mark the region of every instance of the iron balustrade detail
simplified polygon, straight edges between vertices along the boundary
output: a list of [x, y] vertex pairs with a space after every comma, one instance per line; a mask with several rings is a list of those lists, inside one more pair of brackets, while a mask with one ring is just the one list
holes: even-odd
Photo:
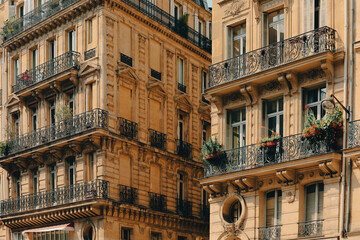
[[150, 209], [158, 211], [163, 211], [161, 212], [167, 211], [167, 197], [164, 195], [159, 194], [157, 193], [149, 192], [149, 197], [150, 201], [149, 203]]
[[32, 27], [46, 19], [56, 14], [66, 8], [80, 1], [81, 0], [50, 0], [40, 6], [29, 12], [23, 16], [16, 19], [7, 20], [6, 25], [2, 28], [3, 36], [3, 40], [6, 41], [12, 37], [17, 35]]
[[312, 221], [302, 222], [298, 223], [298, 237], [311, 237], [320, 236], [322, 235], [323, 221], [324, 220], [316, 220]]
[[325, 26], [285, 40], [274, 43], [262, 48], [249, 52], [243, 54], [233, 58], [214, 64], [209, 67], [209, 77], [208, 88], [214, 87], [232, 81], [276, 67], [286, 64], [314, 55], [330, 51], [331, 52], [335, 52], [335, 30]]
[[223, 151], [221, 157], [221, 164], [217, 166], [208, 164], [205, 165], [205, 176], [207, 177], [220, 174], [245, 170], [264, 166], [274, 164], [286, 162], [305, 158], [329, 153], [334, 152], [338, 152], [341, 148], [341, 146], [336, 146], [325, 140], [320, 140], [315, 143], [313, 143], [304, 138], [302, 134], [297, 134], [279, 139], [273, 146], [261, 147], [257, 144], [250, 145], [239, 148]]
[[186, 39], [190, 42], [197, 46], [201, 49], [211, 54], [212, 41], [198, 32], [188, 26], [157, 6], [151, 2], [147, 0], [122, 0], [122, 1], [136, 9], [142, 13], [153, 19], [153, 20], [166, 27], [177, 34]]
[[26, 71], [24, 73], [20, 74], [16, 77], [16, 81], [13, 87], [13, 91], [16, 92], [42, 81], [47, 79], [57, 74], [61, 73], [70, 69], [78, 67], [79, 63], [80, 54], [77, 52], [69, 51], [36, 67]]
[[108, 116], [109, 116], [108, 111], [100, 109], [95, 109], [82, 113], [55, 123], [53, 124], [19, 136], [4, 142], [7, 150], [1, 153], [0, 157], [6, 156], [10, 154], [16, 154], [22, 151], [28, 150], [34, 147], [40, 146], [61, 139], [90, 130], [98, 128], [108, 130], [109, 121]]
[[137, 138], [138, 128], [138, 124], [136, 123], [121, 117], [118, 117], [119, 125], [120, 136], [121, 135], [131, 139], [135, 139]]
[[180, 139], [176, 139], [177, 149], [177, 155], [178, 155], [185, 158], [190, 158], [191, 156], [192, 149], [192, 145], [191, 144]]
[[209, 220], [210, 216], [210, 209], [208, 205], [202, 204], [200, 206], [200, 215], [201, 219], [205, 220]]
[[166, 146], [166, 134], [162, 133], [152, 129], [149, 129], [149, 137], [150, 145], [157, 148], [164, 150], [165, 150]]
[[120, 202], [122, 203], [135, 204], [138, 196], [138, 193], [136, 188], [131, 187], [123, 185], [119, 185], [119, 192]]
[[184, 84], [180, 83], [178, 83], [178, 90], [182, 91], [182, 92], [186, 93], [186, 86]]
[[92, 58], [96, 56], [96, 48], [92, 48], [94, 49], [91, 49], [85, 52], [84, 55], [84, 59], [87, 60]]
[[153, 69], [151, 69], [151, 77], [152, 77], [160, 81], [161, 81], [162, 77], [161, 79], [161, 72], [159, 72]]
[[122, 53], [120, 53], [120, 61], [125, 64], [131, 67], [133, 66], [133, 59], [130, 57]]
[[358, 146], [360, 146], [360, 120], [356, 120], [358, 121], [353, 121], [349, 123], [348, 130], [348, 147], [350, 148]]
[[276, 225], [274, 226], [264, 227], [260, 227], [259, 230], [259, 239], [262, 240], [280, 240], [281, 234], [281, 225]]
[[177, 205], [177, 213], [182, 216], [184, 217], [188, 217], [188, 218], [192, 217], [192, 202], [186, 200], [180, 199], [176, 199]]
[[10, 198], [6, 200], [2, 200], [0, 203], [0, 216], [4, 216], [13, 214], [20, 213], [57, 206], [78, 202], [89, 201], [96, 199], [105, 199], [105, 200], [109, 198], [109, 182], [104, 180], [97, 179], [90, 181], [81, 183], [53, 189], [54, 190], [43, 191], [33, 194], [26, 195], [15, 198]]

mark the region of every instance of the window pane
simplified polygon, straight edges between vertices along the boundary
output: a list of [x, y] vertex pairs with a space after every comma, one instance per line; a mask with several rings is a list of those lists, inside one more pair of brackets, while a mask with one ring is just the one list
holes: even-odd
[[267, 192], [266, 199], [266, 226], [273, 226], [274, 224], [274, 220], [275, 202], [275, 191], [273, 191], [268, 193]]
[[316, 184], [311, 185], [306, 187], [306, 221], [316, 220], [315, 208], [316, 194]]
[[273, 117], [269, 117], [268, 120], [268, 125], [269, 133], [267, 134], [271, 135], [273, 133], [270, 131], [276, 131], [274, 132], [278, 131], [276, 129], [277, 125], [276, 127], [277, 123], [276, 125], [276, 118], [275, 116]]
[[239, 56], [241, 54], [240, 51], [240, 46], [241, 48], [240, 43], [241, 42], [237, 39], [233, 41], [233, 57]]
[[239, 145], [239, 128], [238, 126], [236, 127], [231, 128], [233, 129], [232, 132], [232, 147], [235, 148], [241, 147]]
[[275, 100], [267, 102], [267, 114], [275, 113], [277, 110], [277, 100]]
[[[307, 100], [307, 104], [316, 102], [320, 101], [318, 99], [318, 89], [311, 89], [313, 90], [308, 90], [307, 96], [308, 94]], [[325, 94], [326, 96], [326, 91]]]
[[324, 190], [324, 185], [323, 183], [319, 183], [318, 186], [318, 190], [319, 194], [318, 199], [319, 203], [318, 204], [318, 219], [322, 219], [323, 217], [323, 206]]
[[236, 111], [232, 111], [231, 114], [231, 123], [236, 123], [240, 122], [240, 111], [238, 110], [234, 110]]
[[277, 225], [280, 225], [281, 224], [281, 220], [282, 206], [282, 192], [283, 191], [279, 190], [276, 192], [278, 193], [277, 204]]

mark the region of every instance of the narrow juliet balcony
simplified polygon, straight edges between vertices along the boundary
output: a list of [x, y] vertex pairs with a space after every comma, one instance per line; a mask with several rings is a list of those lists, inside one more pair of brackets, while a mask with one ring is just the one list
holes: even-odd
[[15, 198], [10, 198], [6, 200], [2, 200], [0, 203], [0, 217], [11, 215], [21, 214], [35, 210], [39, 211], [39, 210], [57, 206], [63, 206], [72, 203], [76, 203], [96, 200], [101, 199], [107, 200], [109, 192], [109, 182], [104, 180], [97, 179], [91, 181], [79, 183], [74, 185], [65, 186], [51, 190], [43, 191], [33, 194], [26, 195]]
[[237, 80], [271, 69], [323, 53], [330, 52], [335, 53], [335, 38], [336, 32], [335, 30], [325, 26], [318, 29], [307, 32], [294, 37], [289, 38], [285, 40], [271, 44], [267, 46], [241, 55], [212, 65], [209, 68], [209, 77], [208, 88], [212, 88], [217, 86]]
[[119, 185], [119, 192], [120, 202], [122, 203], [135, 204], [138, 197], [138, 192], [136, 188], [131, 187], [123, 185]]
[[259, 228], [259, 239], [262, 240], [280, 240], [281, 234], [281, 225], [274, 225], [276, 226], [264, 227]]
[[300, 222], [298, 224], [298, 237], [315, 237], [322, 236], [323, 220], [312, 220], [314, 221]]
[[3, 28], [3, 40], [5, 41], [11, 38], [36, 25], [46, 19], [52, 16], [70, 6], [80, 1], [81, 0], [50, 0], [37, 8], [29, 12], [23, 16], [13, 20], [8, 21]]
[[341, 149], [340, 144], [336, 143], [332, 144], [325, 140], [320, 140], [315, 142], [311, 142], [304, 138], [302, 134], [297, 134], [286, 137], [284, 137], [275, 142], [273, 146], [262, 147], [257, 144], [250, 145], [235, 149], [223, 151], [221, 157], [221, 164], [217, 166], [209, 164], [205, 166], [205, 177], [209, 177], [221, 174], [243, 171], [256, 168], [298, 160], [337, 152]]
[[86, 132], [90, 130], [101, 129], [108, 130], [109, 122], [109, 115], [106, 110], [98, 109], [95, 109], [82, 113], [47, 126], [40, 128], [35, 131], [20, 135], [14, 138], [4, 142], [6, 147], [4, 151], [0, 154], [0, 159], [6, 158], [10, 156], [20, 154], [30, 150], [35, 147], [45, 146], [52, 142], [70, 137]]
[[166, 146], [166, 134], [162, 133], [152, 129], [149, 129], [149, 141], [151, 146], [164, 150], [165, 150]]
[[124, 136], [130, 139], [135, 139], [137, 138], [138, 128], [138, 124], [136, 123], [121, 117], [118, 117], [119, 125], [120, 136]]
[[211, 54], [212, 46], [212, 41], [198, 32], [184, 24], [151, 2], [147, 0], [121, 0], [125, 3], [131, 6], [141, 12], [155, 21], [169, 29], [187, 40], [197, 46], [201, 49]]
[[176, 139], [177, 149], [177, 155], [178, 155], [185, 158], [190, 158], [191, 156], [192, 149], [192, 145], [191, 144], [180, 139]]
[[182, 199], [176, 199], [177, 205], [177, 213], [181, 215], [181, 216], [188, 217], [192, 217], [192, 203], [189, 201]]
[[348, 130], [348, 148], [360, 147], [360, 120], [356, 120], [349, 123]]
[[16, 93], [28, 87], [32, 86], [36, 84], [44, 81], [56, 75], [64, 72], [71, 69], [76, 69], [79, 63], [80, 54], [77, 52], [69, 51], [32, 69], [20, 74], [16, 77], [16, 82], [13, 87], [13, 91]]
[[149, 191], [150, 204], [149, 202], [150, 209], [158, 211], [163, 211], [163, 212], [167, 211], [167, 197], [164, 195], [156, 193], [150, 192]]

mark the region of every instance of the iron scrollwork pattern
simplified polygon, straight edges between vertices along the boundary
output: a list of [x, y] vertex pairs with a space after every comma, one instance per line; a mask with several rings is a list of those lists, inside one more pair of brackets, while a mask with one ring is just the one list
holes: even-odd
[[149, 193], [149, 198], [150, 200], [149, 205], [150, 209], [158, 211], [167, 211], [167, 197], [164, 195], [156, 193], [150, 192]]
[[264, 166], [279, 163], [296, 160], [309, 157], [333, 152], [337, 152], [341, 147], [330, 144], [327, 140], [320, 140], [315, 143], [310, 142], [304, 138], [302, 134], [297, 134], [279, 139], [274, 146], [265, 147], [263, 148], [256, 144], [246, 146], [234, 149], [223, 151], [221, 156], [222, 160], [220, 165], [218, 166], [207, 164], [205, 166], [205, 176], [207, 177], [219, 174], [240, 171]]
[[358, 121], [353, 121], [349, 123], [348, 132], [348, 147], [350, 148], [358, 146], [360, 146], [360, 120], [356, 120]]
[[40, 128], [36, 130], [16, 137], [5, 142], [7, 148], [6, 152], [1, 153], [0, 157], [6, 156], [10, 154], [15, 154], [29, 149], [35, 147], [46, 144], [53, 141], [57, 140], [80, 133], [86, 131], [99, 128], [103, 129], [108, 130], [108, 115], [108, 111], [100, 109], [95, 109], [88, 111], [60, 121], [48, 126]]
[[182, 199], [176, 199], [177, 205], [177, 213], [185, 217], [192, 217], [192, 202]]
[[135, 203], [137, 199], [138, 193], [136, 188], [131, 187], [123, 185], [119, 185], [119, 192], [120, 202], [122, 203], [135, 204]]
[[259, 228], [259, 239], [262, 240], [279, 240], [281, 235], [281, 225], [275, 225], [277, 226], [263, 227]]
[[84, 55], [84, 60], [87, 60], [92, 58], [96, 56], [96, 48], [92, 48], [94, 49], [91, 49], [85, 52]]
[[180, 139], [176, 139], [177, 149], [177, 155], [181, 156], [185, 158], [190, 158], [192, 150], [192, 146], [191, 144]]
[[16, 76], [16, 82], [13, 87], [13, 91], [16, 92], [42, 81], [47, 79], [55, 75], [70, 69], [72, 68], [76, 68], [79, 64], [80, 53], [72, 51], [70, 51], [63, 54], [36, 67], [26, 71], [23, 73]]
[[215, 64], [214, 64], [209, 67], [209, 81], [208, 88], [214, 87], [221, 84], [228, 82], [269, 69], [314, 55], [328, 51], [333, 52], [335, 51], [335, 30], [325, 26], [282, 41], [271, 44], [267, 46]]
[[53, 206], [58, 206], [70, 203], [98, 199], [108, 199], [109, 195], [109, 182], [104, 180], [97, 179], [90, 181], [81, 183], [53, 189], [53, 190], [42, 191], [34, 194], [25, 195], [20, 197], [7, 199], [0, 202], [0, 216], [4, 216], [12, 214], [25, 212], [37, 209], [41, 209]]
[[302, 222], [298, 223], [298, 236], [301, 237], [309, 237], [320, 236], [322, 235], [323, 221], [324, 220], [313, 220], [315, 221]]
[[121, 117], [118, 117], [119, 125], [120, 136], [121, 135], [127, 137], [131, 139], [135, 139], [137, 138], [138, 128], [138, 124], [136, 123]]
[[150, 145], [157, 148], [164, 150], [165, 150], [166, 146], [166, 134], [162, 133], [152, 129], [149, 129], [149, 137]]

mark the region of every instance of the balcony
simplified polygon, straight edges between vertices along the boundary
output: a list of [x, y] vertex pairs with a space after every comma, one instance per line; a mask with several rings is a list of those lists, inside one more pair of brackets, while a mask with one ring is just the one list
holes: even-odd
[[209, 220], [210, 216], [210, 209], [207, 205], [201, 204], [200, 207], [200, 215], [201, 219], [205, 220]]
[[94, 48], [89, 50], [88, 50], [84, 52], [84, 59], [85, 61], [89, 59], [94, 58], [96, 55], [96, 48]]
[[138, 128], [138, 124], [129, 120], [128, 120], [124, 118], [118, 117], [119, 125], [119, 127], [120, 135], [134, 140], [135, 139], [137, 138]]
[[348, 132], [348, 148], [352, 148], [360, 146], [360, 120], [356, 120], [358, 121], [353, 121], [349, 123]]
[[312, 143], [305, 139], [302, 134], [299, 134], [281, 138], [276, 144], [277, 145], [262, 148], [257, 144], [250, 145], [240, 148], [223, 151], [221, 156], [222, 160], [220, 166], [206, 165], [205, 168], [205, 176], [209, 177], [220, 174], [241, 171], [262, 167], [269, 165], [278, 164], [325, 154], [338, 152], [341, 147], [332, 145], [327, 140], [322, 140], [315, 143]]
[[171, 15], [147, 0], [121, 0], [125, 3], [131, 6], [147, 16], [162, 25], [179, 35], [200, 48], [201, 49], [211, 54], [212, 41], [198, 32], [184, 24]]
[[157, 211], [167, 211], [167, 197], [164, 195], [159, 194], [151, 192], [149, 192], [150, 203], [149, 201], [150, 210], [151, 209]]
[[21, 17], [17, 19], [9, 21], [9, 23], [4, 26], [2, 30], [4, 35], [3, 36], [3, 41], [10, 39], [10, 38], [19, 34], [41, 22], [46, 19], [52, 16], [66, 8], [80, 1], [81, 0], [50, 0], [43, 4], [39, 7], [33, 10]]
[[132, 187], [121, 185], [119, 185], [119, 189], [120, 193], [119, 192], [120, 202], [122, 203], [135, 204], [135, 203], [137, 199], [137, 189]]
[[15, 85], [13, 86], [13, 90], [15, 93], [28, 87], [34, 85], [58, 74], [77, 67], [79, 64], [80, 53], [76, 52], [67, 52], [63, 54], [36, 67], [17, 76]]
[[284, 40], [253, 51], [245, 53], [239, 56], [214, 64], [209, 67], [209, 79], [208, 88], [210, 88], [233, 81], [271, 69], [323, 53], [330, 52], [335, 53], [335, 30], [328, 27], [323, 27], [318, 29]]
[[166, 134], [162, 133], [152, 129], [149, 129], [149, 141], [151, 146], [164, 150], [165, 150], [166, 146]]
[[51, 190], [44, 191], [34, 194], [25, 195], [17, 198], [12, 198], [0, 201], [0, 216], [2, 217], [15, 214], [28, 212], [34, 210], [38, 210], [56, 206], [60, 206], [68, 204], [94, 200], [101, 199], [107, 200], [108, 198], [109, 182], [104, 180], [97, 179], [87, 182], [79, 183], [79, 184], [62, 187]]
[[177, 155], [178, 155], [185, 158], [190, 158], [191, 156], [192, 149], [192, 145], [189, 143], [179, 139], [176, 139], [177, 149]]
[[182, 92], [186, 93], [186, 86], [184, 84], [180, 83], [178, 83], [178, 90], [182, 91]]
[[52, 142], [86, 132], [87, 131], [97, 129], [101, 129], [108, 130], [108, 115], [109, 115], [107, 111], [99, 109], [95, 109], [76, 115], [72, 117], [55, 123], [46, 127], [40, 128], [35, 131], [24, 134], [16, 137], [5, 142], [6, 147], [5, 151], [1, 153], [0, 158], [4, 158], [10, 155], [15, 154], [19, 154], [24, 151], [28, 151], [35, 147], [45, 146]]
[[315, 221], [302, 222], [298, 223], [298, 237], [313, 237], [320, 236], [322, 235], [323, 221], [324, 220], [313, 220]]
[[192, 203], [189, 201], [181, 199], [176, 199], [177, 206], [176, 209], [178, 214], [185, 217], [192, 217]]
[[267, 227], [263, 227], [259, 228], [259, 239], [262, 240], [280, 240], [281, 232], [281, 225], [277, 225], [275, 226]]

